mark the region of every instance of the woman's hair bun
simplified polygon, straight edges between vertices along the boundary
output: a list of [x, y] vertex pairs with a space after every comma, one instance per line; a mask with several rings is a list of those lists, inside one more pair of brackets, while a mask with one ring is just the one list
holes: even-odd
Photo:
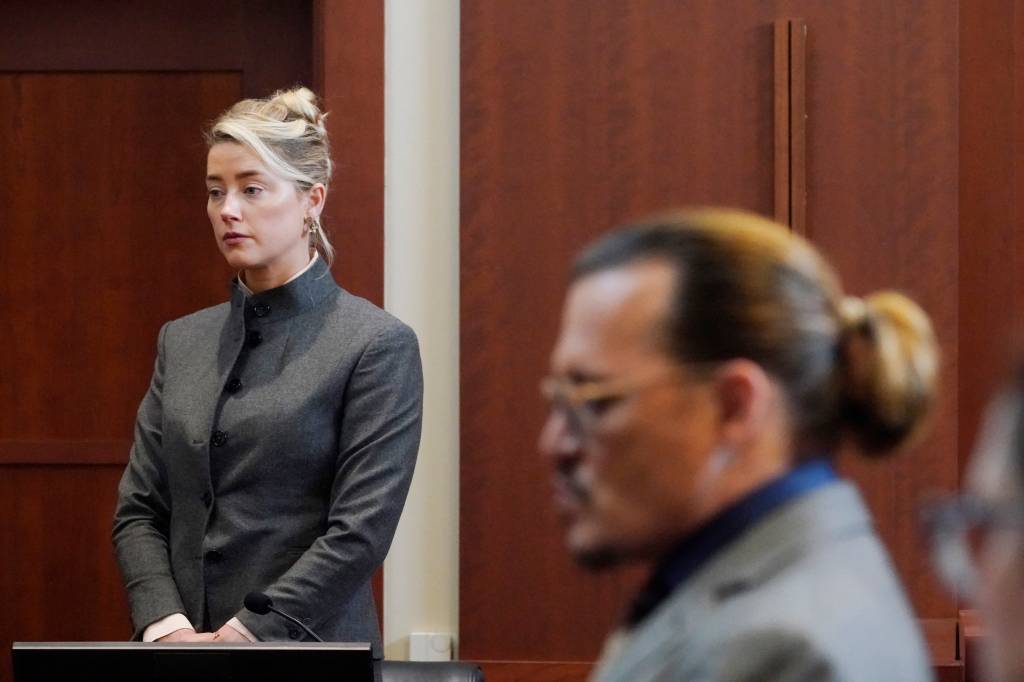
[[906, 443], [918, 432], [933, 405], [936, 393], [939, 355], [937, 343], [928, 317], [918, 305], [904, 295], [894, 292], [880, 292], [863, 299], [848, 297], [840, 302], [842, 387], [841, 416], [842, 426], [865, 454], [886, 453]]
[[269, 105], [280, 107], [282, 111], [282, 121], [301, 119], [314, 126], [320, 131], [324, 131], [324, 121], [326, 114], [320, 109], [317, 97], [310, 89], [302, 86], [288, 90], [278, 90], [268, 99]]

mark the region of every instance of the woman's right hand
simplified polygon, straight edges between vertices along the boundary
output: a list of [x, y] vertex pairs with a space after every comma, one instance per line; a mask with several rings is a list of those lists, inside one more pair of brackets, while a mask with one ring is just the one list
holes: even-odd
[[170, 633], [156, 640], [158, 642], [209, 642], [214, 641], [215, 633], [198, 633], [194, 630], [190, 628], [181, 628]]

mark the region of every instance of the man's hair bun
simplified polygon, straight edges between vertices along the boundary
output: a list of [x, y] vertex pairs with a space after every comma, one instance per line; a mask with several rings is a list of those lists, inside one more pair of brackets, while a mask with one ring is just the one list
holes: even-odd
[[904, 295], [892, 291], [876, 293], [863, 300], [850, 297], [843, 299], [840, 305], [841, 392], [842, 396], [840, 420], [842, 427], [866, 454], [883, 453], [902, 445], [916, 433], [930, 411], [936, 392], [939, 358], [938, 346], [928, 317], [920, 307]]

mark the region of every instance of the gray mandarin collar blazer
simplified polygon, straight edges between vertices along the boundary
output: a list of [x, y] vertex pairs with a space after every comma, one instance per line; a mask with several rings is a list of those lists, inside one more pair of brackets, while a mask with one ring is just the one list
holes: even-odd
[[300, 618], [327, 641], [370, 641], [379, 654], [381, 639], [369, 580], [388, 551], [413, 472], [421, 428], [422, 377], [417, 340], [411, 329], [379, 308], [338, 288], [322, 259], [293, 282], [248, 298], [234, 283], [230, 301], [165, 324], [160, 333], [153, 380], [140, 406], [130, 460], [120, 484], [113, 536], [131, 606], [136, 639], [149, 624], [174, 612], [184, 613], [197, 628], [216, 630], [234, 615], [261, 640], [302, 639], [302, 633], [275, 615], [259, 616], [242, 608], [243, 597], [252, 589], [268, 592], [276, 606]]
[[604, 682], [686, 681], [745, 682], [840, 680], [851, 682], [915, 682], [933, 679], [927, 655], [911, 610], [857, 490], [849, 483], [837, 483], [813, 492], [777, 510], [716, 556], [632, 631], [611, 636], [594, 679]]

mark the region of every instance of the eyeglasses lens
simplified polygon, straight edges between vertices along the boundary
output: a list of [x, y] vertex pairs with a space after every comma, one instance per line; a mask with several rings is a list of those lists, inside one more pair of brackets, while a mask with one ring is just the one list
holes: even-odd
[[965, 526], [957, 529], [948, 529], [936, 535], [933, 542], [933, 562], [940, 577], [951, 592], [959, 596], [969, 599], [974, 595], [977, 581], [976, 556], [970, 537], [978, 534], [970, 532]]
[[977, 585], [979, 560], [989, 538], [992, 512], [977, 500], [969, 497], [960, 497], [941, 503], [930, 511], [927, 522], [932, 542], [933, 562], [939, 575], [950, 591], [959, 596], [970, 599], [974, 596]]

